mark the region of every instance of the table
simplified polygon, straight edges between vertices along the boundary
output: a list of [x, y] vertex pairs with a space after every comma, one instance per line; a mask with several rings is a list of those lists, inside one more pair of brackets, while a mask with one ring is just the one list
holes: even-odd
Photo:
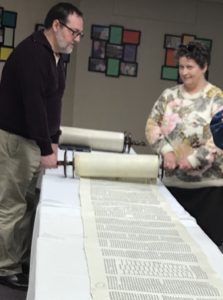
[[[91, 300], [89, 280], [86, 261], [83, 245], [83, 232], [78, 191], [79, 191], [79, 180], [71, 178], [71, 168], [68, 167], [68, 178], [63, 177], [63, 168], [47, 171], [42, 180], [40, 200], [37, 210], [34, 229], [31, 258], [30, 275], [30, 282], [27, 296], [27, 300]], [[159, 180], [158, 187], [170, 204], [173, 210], [178, 216], [190, 235], [198, 242], [202, 249], [203, 253], [207, 256], [211, 266], [219, 275], [223, 280], [223, 256], [216, 245], [209, 239], [196, 223], [196, 222], [180, 205], [172, 196]]]

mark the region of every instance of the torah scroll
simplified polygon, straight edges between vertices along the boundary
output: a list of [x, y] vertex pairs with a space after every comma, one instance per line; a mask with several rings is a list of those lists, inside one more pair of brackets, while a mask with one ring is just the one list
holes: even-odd
[[[155, 184], [150, 180], [120, 180], [108, 178], [82, 178], [86, 177], [110, 177], [115, 176], [132, 177], [157, 177], [158, 157], [150, 156], [116, 154], [112, 155], [108, 154], [83, 153], [75, 155], [76, 171], [80, 176], [80, 191], [81, 215], [83, 222], [84, 251], [86, 255], [90, 286], [90, 292], [92, 300], [202, 300], [223, 300], [223, 279], [210, 267], [209, 260], [196, 243], [200, 235], [200, 230], [186, 212], [178, 208], [179, 213], [175, 213], [169, 203], [169, 193], [162, 193], [161, 185]], [[223, 259], [217, 248], [215, 254], [219, 265], [223, 265]], [[210, 247], [212, 253], [211, 246], [205, 236], [201, 236], [205, 248]], [[188, 233], [193, 232], [193, 237]], [[185, 228], [182, 224], [187, 224]]]
[[153, 179], [157, 178], [159, 169], [159, 157], [156, 155], [134, 155], [114, 153], [77, 153], [75, 156], [75, 171], [76, 175], [81, 177], [108, 178], [125, 178], [148, 179]]
[[71, 127], [66, 127], [62, 126], [61, 128], [62, 134], [60, 138], [60, 144], [69, 144], [86, 146], [96, 150], [100, 150], [114, 152], [123, 152], [125, 145], [125, 134], [121, 132], [117, 132], [97, 130], [86, 129]]

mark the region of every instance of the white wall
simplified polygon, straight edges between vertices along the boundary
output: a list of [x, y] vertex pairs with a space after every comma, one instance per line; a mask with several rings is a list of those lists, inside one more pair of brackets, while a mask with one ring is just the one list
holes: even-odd
[[[152, 105], [164, 88], [174, 85], [176, 82], [160, 80], [161, 66], [164, 62], [164, 55], [163, 42], [165, 33], [180, 35], [184, 33], [193, 34], [200, 37], [213, 39], [212, 60], [209, 79], [213, 83], [223, 88], [223, 77], [222, 73], [223, 65], [223, 35], [222, 31], [223, 25], [223, 4], [212, 1], [180, 0], [99, 0], [95, 1], [89, 0], [81, 0], [81, 8], [85, 15], [85, 37], [78, 49], [74, 97], [73, 125], [81, 127], [110, 130], [129, 131], [138, 139], [144, 139], [144, 129], [147, 117]], [[90, 30], [92, 24], [108, 25], [113, 24], [121, 25], [127, 28], [141, 30], [141, 43], [138, 49], [138, 58], [139, 68], [137, 78], [124, 77], [116, 78], [107, 77], [103, 74], [86, 71], [91, 49]], [[138, 151], [149, 152], [148, 148]]]
[[[213, 39], [212, 58], [209, 80], [223, 89], [223, 77], [222, 73], [223, 67], [223, 5], [222, 1], [173, 0], [78, 0], [70, 2], [80, 6], [85, 18], [85, 37], [73, 54], [68, 69], [67, 86], [65, 95], [62, 121], [63, 125], [70, 125], [87, 128], [123, 131], [129, 131], [138, 139], [144, 139], [144, 128], [148, 114], [153, 104], [164, 88], [174, 85], [175, 82], [160, 80], [161, 67], [164, 62], [164, 56], [163, 41], [165, 33], [180, 35], [184, 33], [194, 34], [200, 37]], [[91, 52], [90, 28], [92, 24], [110, 25], [115, 24], [131, 29], [141, 30], [141, 43], [139, 47], [137, 60], [139, 64], [138, 74], [136, 78], [127, 77], [113, 78], [107, 77], [103, 74], [88, 71], [88, 58]], [[58, 2], [54, 0], [1, 0], [0, 5], [6, 9], [18, 11], [18, 22], [16, 32], [16, 44], [32, 32], [36, 23], [41, 23], [49, 7]], [[149, 148], [144, 149], [140, 148], [140, 152], [148, 152]]]

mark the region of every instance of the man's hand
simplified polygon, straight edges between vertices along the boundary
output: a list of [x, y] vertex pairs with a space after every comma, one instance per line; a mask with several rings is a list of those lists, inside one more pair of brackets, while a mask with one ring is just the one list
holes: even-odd
[[174, 152], [170, 151], [172, 152], [168, 152], [163, 155], [164, 163], [164, 169], [174, 170], [177, 166], [176, 156], [175, 156]]
[[58, 156], [58, 144], [51, 144], [52, 149], [54, 153], [56, 156], [57, 158]]
[[41, 167], [46, 169], [47, 168], [51, 169], [52, 168], [57, 168], [57, 155], [55, 153], [45, 156], [41, 156], [41, 161], [40, 159]]

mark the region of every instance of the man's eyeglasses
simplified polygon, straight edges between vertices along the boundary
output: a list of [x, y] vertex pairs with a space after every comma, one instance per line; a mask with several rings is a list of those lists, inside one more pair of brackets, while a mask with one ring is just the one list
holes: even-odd
[[71, 28], [61, 21], [59, 21], [60, 24], [68, 29], [71, 33], [74, 38], [78, 37], [79, 35], [81, 39], [82, 37], [83, 39], [84, 33], [78, 30], [75, 30]]

